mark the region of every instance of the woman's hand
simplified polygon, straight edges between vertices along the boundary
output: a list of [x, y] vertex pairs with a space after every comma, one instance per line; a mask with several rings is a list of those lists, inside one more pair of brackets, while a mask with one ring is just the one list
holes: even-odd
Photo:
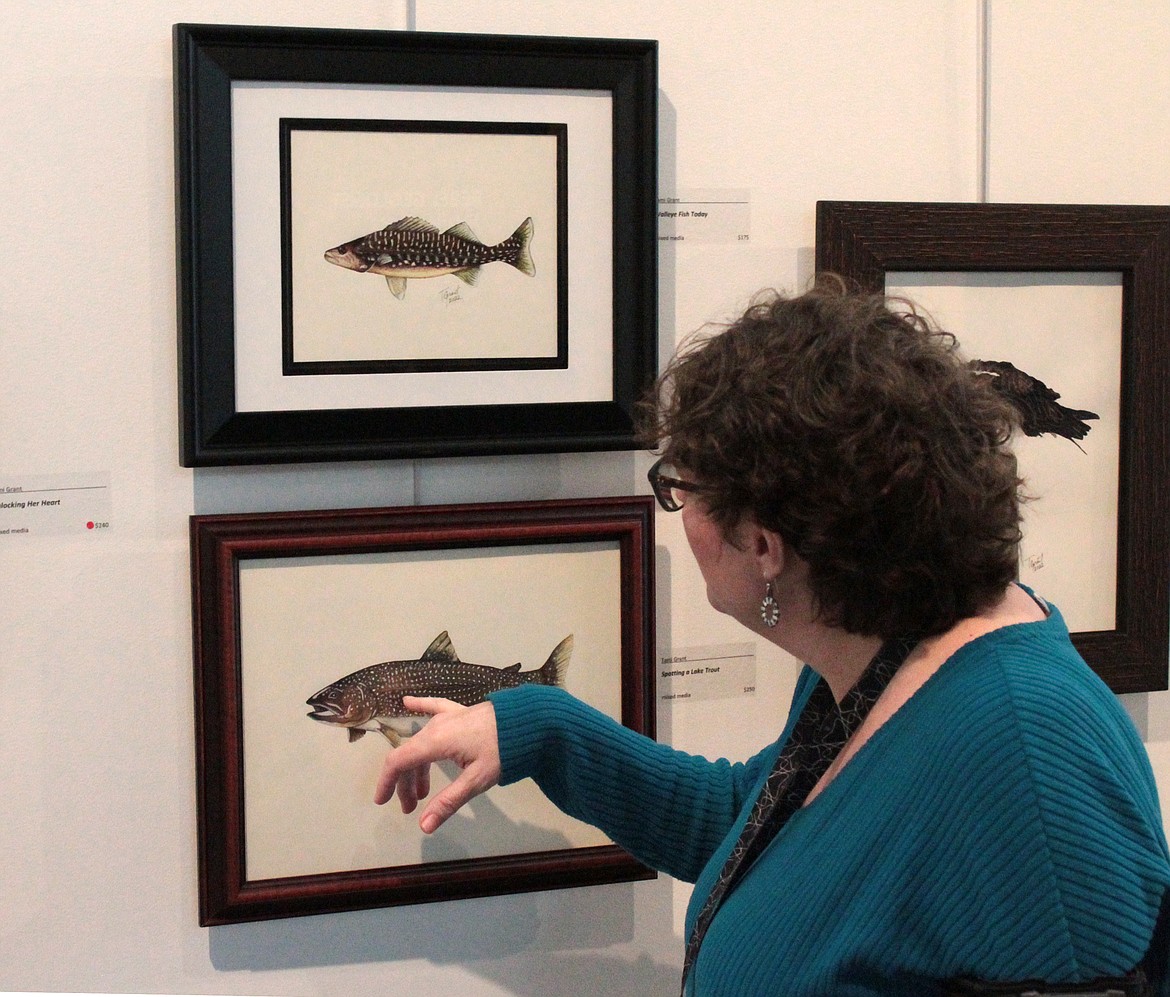
[[403, 704], [408, 710], [431, 714], [431, 719], [419, 732], [388, 753], [378, 780], [374, 799], [378, 805], [386, 804], [397, 793], [403, 813], [411, 813], [430, 791], [430, 763], [446, 759], [455, 762], [462, 771], [458, 778], [431, 800], [420, 816], [419, 827], [429, 835], [471, 799], [498, 783], [500, 764], [494, 707], [487, 701], [468, 708], [442, 698], [404, 697]]

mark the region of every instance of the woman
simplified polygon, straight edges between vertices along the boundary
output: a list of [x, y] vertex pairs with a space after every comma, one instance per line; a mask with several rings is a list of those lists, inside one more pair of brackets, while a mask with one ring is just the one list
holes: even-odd
[[648, 436], [663, 447], [650, 479], [661, 506], [679, 512], [713, 606], [805, 662], [780, 739], [743, 764], [689, 756], [635, 735], [556, 689], [525, 685], [467, 710], [436, 699], [409, 704], [435, 716], [408, 746], [390, 752], [376, 790], [379, 804], [397, 794], [408, 813], [427, 795], [429, 763], [453, 758], [464, 772], [425, 807], [419, 824], [428, 834], [475, 793], [530, 776], [560, 808], [599, 827], [646, 863], [695, 884], [686, 926], [685, 986], [695, 994], [925, 994], [956, 977], [1074, 981], [1144, 969], [1161, 975], [1168, 891], [1170, 864], [1153, 778], [1141, 741], [1116, 699], [1077, 656], [1058, 610], [1016, 583], [1020, 481], [1010, 449], [1011, 411], [958, 357], [953, 339], [904, 306], [823, 281], [805, 296], [760, 299], [730, 328], [676, 357], [663, 376]]

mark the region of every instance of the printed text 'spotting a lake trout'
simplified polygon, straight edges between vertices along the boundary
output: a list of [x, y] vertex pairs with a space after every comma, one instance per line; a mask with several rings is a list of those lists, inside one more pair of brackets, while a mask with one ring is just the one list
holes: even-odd
[[347, 675], [316, 693], [306, 701], [313, 711], [307, 714], [312, 720], [348, 728], [350, 742], [358, 740], [369, 730], [380, 732], [395, 746], [418, 729], [421, 714], [405, 710], [402, 702], [403, 696], [440, 697], [468, 706], [484, 701], [488, 693], [529, 683], [544, 685], [563, 685], [573, 644], [573, 635], [567, 636], [556, 646], [542, 667], [522, 673], [520, 662], [502, 668], [462, 662], [454, 651], [447, 632], [443, 631], [432, 642], [420, 658], [379, 663]]
[[481, 265], [497, 261], [505, 262], [531, 277], [536, 273], [529, 249], [533, 233], [532, 218], [525, 219], [510, 237], [490, 247], [479, 240], [464, 221], [442, 232], [434, 225], [418, 217], [405, 217], [381, 229], [328, 250], [325, 254], [326, 261], [347, 269], [384, 276], [392, 293], [401, 300], [405, 294], [407, 280], [452, 274], [469, 285], [475, 285]]

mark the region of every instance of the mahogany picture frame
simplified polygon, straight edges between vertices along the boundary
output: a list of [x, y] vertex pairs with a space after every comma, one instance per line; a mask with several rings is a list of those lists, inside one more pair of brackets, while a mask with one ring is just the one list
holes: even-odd
[[1170, 622], [1170, 508], [1170, 393], [1170, 206], [840, 201], [817, 202], [815, 263], [817, 272], [832, 272], [869, 291], [884, 293], [888, 274], [900, 272], [1120, 274], [1121, 287], [1120, 405], [1115, 618], [1114, 628], [1071, 633], [1073, 642], [1083, 657], [1116, 693], [1162, 691], [1168, 687], [1167, 650]]
[[[433, 610], [473, 661], [485, 659], [474, 649], [503, 634], [505, 650], [494, 655], [497, 667], [531, 654], [519, 649], [526, 632], [546, 625], [555, 636], [578, 623], [569, 677], [604, 692], [624, 727], [655, 737], [653, 499], [630, 497], [376, 509], [191, 516], [190, 528], [193, 622], [200, 925], [211, 925], [654, 878], [655, 874], [613, 843], [571, 844], [541, 814], [521, 808], [493, 822], [499, 788], [479, 798], [487, 808], [450, 836], [450, 853], [430, 858], [447, 826], [425, 837], [395, 803], [373, 807], [374, 774], [390, 745], [374, 732], [359, 740], [306, 718], [303, 701], [322, 680], [305, 678], [306, 671], [339, 678], [351, 649], [386, 646], [385, 658], [417, 657], [419, 642], [401, 645], [394, 636]], [[352, 837], [354, 858], [332, 868], [313, 851], [315, 810], [328, 812], [325, 839]], [[343, 772], [353, 802], [339, 806], [313, 781], [318, 764], [330, 780]], [[582, 618], [607, 634], [616, 657], [591, 652]], [[395, 833], [411, 858], [388, 865], [376, 860]], [[474, 599], [434, 582], [471, 575]], [[276, 594], [272, 612], [255, 594], [266, 585]], [[375, 613], [350, 604], [354, 593], [374, 600]], [[476, 573], [502, 571], [499, 584], [481, 584]], [[465, 839], [480, 840], [484, 854], [464, 854]], [[277, 841], [271, 855], [256, 852], [258, 839]], [[550, 565], [579, 582], [560, 586]], [[552, 640], [540, 638], [532, 654], [545, 654]], [[266, 746], [269, 728], [279, 730], [275, 750]], [[288, 803], [299, 793], [312, 804], [302, 809]], [[605, 564], [604, 579], [594, 582], [596, 564]], [[272, 726], [258, 707], [280, 716]], [[406, 611], [411, 599], [423, 614]]]

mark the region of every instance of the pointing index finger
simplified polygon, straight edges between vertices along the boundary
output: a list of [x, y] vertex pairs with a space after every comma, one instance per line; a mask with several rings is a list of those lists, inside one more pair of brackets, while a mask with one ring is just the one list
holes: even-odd
[[403, 697], [403, 705], [407, 710], [434, 715], [440, 713], [460, 710], [466, 708], [445, 698], [413, 696], [408, 695]]

